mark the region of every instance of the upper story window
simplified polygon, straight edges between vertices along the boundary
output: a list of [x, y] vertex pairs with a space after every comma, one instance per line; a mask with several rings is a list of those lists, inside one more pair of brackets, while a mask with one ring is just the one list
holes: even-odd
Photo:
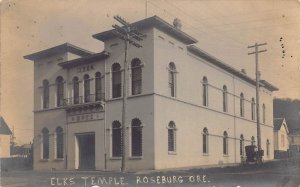
[[56, 158], [62, 159], [63, 157], [63, 135], [64, 135], [63, 133], [63, 129], [61, 127], [57, 127], [55, 132], [56, 136]]
[[255, 109], [256, 103], [255, 105], [255, 100], [253, 97], [251, 100], [251, 119], [254, 120], [255, 120]]
[[205, 128], [203, 130], [202, 140], [203, 138], [203, 154], [207, 154], [208, 152], [208, 137], [209, 133], [208, 135], [208, 130], [209, 129]]
[[96, 72], [95, 75], [95, 99], [96, 101], [100, 101], [104, 99], [102, 93], [102, 79], [101, 74], [100, 72]]
[[141, 94], [142, 88], [142, 65], [140, 59], [136, 58], [131, 61], [131, 91], [132, 95], [134, 95]]
[[73, 80], [73, 103], [75, 104], [79, 104], [80, 97], [79, 94], [79, 81], [78, 77], [74, 77]]
[[122, 88], [121, 81], [121, 68], [120, 64], [116, 63], [115, 62], [112, 66], [112, 98], [122, 97], [121, 96], [121, 86]]
[[121, 137], [121, 125], [119, 121], [114, 121], [112, 124], [112, 157], [121, 157], [122, 150]]
[[223, 112], [227, 112], [228, 110], [228, 104], [227, 97], [228, 93], [226, 85], [224, 85], [223, 88], [223, 94], [222, 92], [223, 96]]
[[63, 106], [64, 102], [64, 81], [62, 77], [60, 75], [59, 78], [58, 76], [56, 80], [57, 92], [57, 106], [60, 107], [58, 106]]
[[90, 97], [90, 78], [88, 74], [85, 74], [83, 78], [84, 78], [84, 102], [90, 102], [91, 98]]
[[140, 120], [136, 118], [132, 120], [131, 127], [131, 156], [142, 156], [142, 125]]
[[202, 89], [203, 93], [202, 94], [203, 106], [208, 106], [208, 81], [206, 77], [203, 77], [202, 82]]
[[240, 116], [243, 117], [244, 117], [244, 95], [242, 92], [240, 95]]
[[266, 122], [266, 107], [264, 103], [262, 106], [262, 121], [264, 125]]
[[223, 153], [224, 155], [228, 155], [228, 135], [226, 131], [224, 131], [223, 136]]
[[44, 109], [49, 108], [49, 81], [45, 79], [43, 82], [43, 107]]
[[171, 97], [175, 97], [176, 95], [176, 73], [177, 73], [175, 64], [172, 62], [170, 62], [169, 65], [169, 85], [170, 93]]
[[174, 122], [172, 120], [170, 123], [169, 121], [168, 130], [168, 151], [171, 152], [176, 152], [176, 127]]
[[42, 143], [43, 141], [42, 146], [42, 159], [49, 159], [49, 130], [47, 128], [43, 128], [42, 131]]

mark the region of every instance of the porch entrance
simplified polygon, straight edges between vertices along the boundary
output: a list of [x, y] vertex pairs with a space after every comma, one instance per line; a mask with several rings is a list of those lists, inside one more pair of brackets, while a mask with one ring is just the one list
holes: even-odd
[[85, 133], [83, 134], [76, 134], [76, 147], [77, 151], [76, 156], [78, 158], [74, 159], [76, 160], [77, 169], [84, 170], [94, 170], [95, 168], [95, 133]]

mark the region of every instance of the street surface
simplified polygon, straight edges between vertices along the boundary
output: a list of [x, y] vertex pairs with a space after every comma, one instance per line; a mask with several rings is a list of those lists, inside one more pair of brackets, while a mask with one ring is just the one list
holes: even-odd
[[3, 171], [1, 174], [1, 187], [40, 187], [63, 186], [81, 187], [90, 186], [110, 187], [111, 186], [143, 186], [150, 187], [154, 186], [158, 187], [163, 186], [180, 186], [227, 187], [260, 187], [300, 187], [300, 160], [294, 160], [292, 161], [276, 161], [265, 163], [262, 165], [255, 165], [233, 166], [221, 168], [212, 168], [202, 169], [198, 168], [192, 169], [187, 169], [168, 171], [145, 171], [121, 173], [121, 172], [87, 171]]

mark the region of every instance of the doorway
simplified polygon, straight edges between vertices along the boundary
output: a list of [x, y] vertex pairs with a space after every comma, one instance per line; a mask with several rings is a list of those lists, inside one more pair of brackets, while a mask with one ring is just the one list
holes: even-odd
[[82, 170], [94, 170], [95, 168], [95, 133], [86, 133], [82, 134], [77, 134], [76, 137], [76, 155], [77, 158], [75, 159], [76, 161], [77, 169]]

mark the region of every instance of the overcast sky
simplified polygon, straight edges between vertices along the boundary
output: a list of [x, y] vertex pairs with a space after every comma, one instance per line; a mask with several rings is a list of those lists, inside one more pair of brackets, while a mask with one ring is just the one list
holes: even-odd
[[[32, 140], [33, 128], [33, 62], [23, 59], [23, 56], [32, 53], [67, 42], [71, 43], [95, 52], [100, 52], [103, 48], [103, 44], [90, 36], [109, 29], [117, 22], [112, 17], [117, 14], [125, 18], [131, 23], [150, 16], [157, 15], [171, 24], [175, 17], [181, 19], [183, 31], [198, 39], [198, 46], [202, 49], [228, 64], [238, 69], [244, 68], [250, 76], [254, 78], [254, 56], [247, 55], [248, 52], [253, 52], [246, 47], [256, 42], [261, 43], [267, 42], [269, 44], [261, 48], [269, 51], [260, 54], [259, 59], [262, 78], [274, 84], [281, 89], [273, 96], [287, 98], [300, 99], [300, 34], [300, 0], [254, 0], [250, 1], [244, 0], [204, 0], [200, 1], [178, 0], [147, 0], [123, 0], [117, 1], [99, 0], [3, 0], [1, 4], [1, 87], [2, 96], [1, 107], [1, 112], [11, 129], [13, 125], [18, 144], [27, 143]], [[283, 59], [283, 49], [285, 55]]]

